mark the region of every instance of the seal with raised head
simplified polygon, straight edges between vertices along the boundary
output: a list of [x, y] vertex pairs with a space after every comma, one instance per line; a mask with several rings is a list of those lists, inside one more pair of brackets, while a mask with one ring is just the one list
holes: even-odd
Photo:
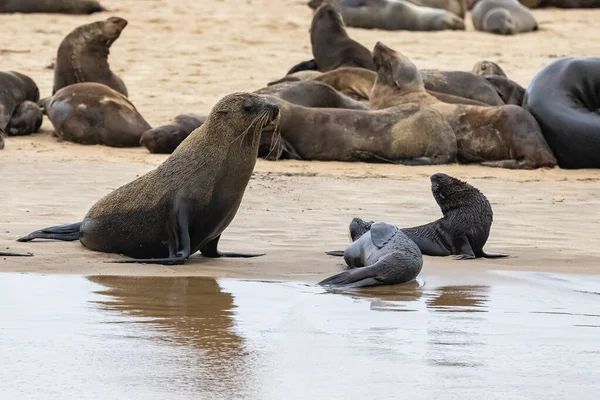
[[0, 13], [50, 13], [73, 14], [90, 14], [98, 12], [107, 11], [95, 0], [10, 0], [0, 0]]
[[[347, 26], [352, 27], [368, 29], [399, 30], [424, 31], [453, 30], [465, 30], [465, 25], [463, 19], [451, 12], [442, 9], [419, 6], [403, 0], [341, 0], [339, 3], [341, 8], [343, 20]], [[316, 8], [323, 2], [329, 0], [312, 0], [308, 3], [311, 8]]]
[[472, 70], [473, 74], [481, 76], [494, 86], [498, 94], [505, 104], [512, 104], [521, 106], [526, 89], [507, 77], [505, 73], [499, 65], [490, 61], [484, 60], [476, 63]]
[[506, 35], [512, 35], [520, 33], [534, 31], [538, 29], [538, 25], [531, 11], [516, 0], [478, 0], [474, 7], [472, 14], [472, 21], [476, 30], [497, 34]]
[[499, 65], [491, 61], [486, 60], [482, 60], [475, 63], [475, 64], [471, 72], [476, 75], [485, 76], [495, 75], [499, 76], [508, 77]]
[[132, 147], [139, 146], [142, 134], [151, 128], [127, 97], [105, 85], [98, 83], [86, 82], [67, 86], [59, 90], [54, 96], [45, 99], [41, 102], [55, 130], [55, 135], [61, 139], [81, 144], [100, 144], [115, 147]]
[[[427, 224], [410, 228], [402, 228], [401, 231], [416, 244], [424, 255], [435, 256], [444, 256], [455, 255], [457, 259], [472, 259], [480, 257], [491, 258], [499, 258], [504, 257], [508, 255], [486, 253], [483, 248], [489, 236], [493, 219], [492, 207], [486, 197], [476, 188], [465, 182], [442, 173], [436, 173], [430, 177], [432, 194], [443, 214], [442, 218]], [[342, 251], [331, 251], [326, 253], [333, 256], [342, 256]], [[371, 224], [358, 219], [357, 226]]]
[[216, 248], [222, 233], [235, 217], [256, 162], [261, 133], [265, 126], [276, 121], [280, 109], [262, 96], [246, 93], [234, 93], [223, 98], [215, 105], [204, 124], [196, 130], [157, 168], [112, 192], [92, 206], [82, 222], [43, 229], [20, 239], [21, 242], [41, 238], [71, 241], [79, 239], [84, 246], [95, 251], [124, 254], [135, 259], [120, 261], [159, 264], [182, 264], [193, 254], [199, 250], [206, 257], [248, 257], [260, 255], [222, 252]]
[[370, 102], [372, 110], [382, 110], [404, 104], [416, 104], [432, 108], [441, 113], [452, 128], [456, 136], [459, 162], [466, 163], [478, 162], [485, 166], [515, 169], [530, 169], [556, 166], [556, 160], [542, 134], [539, 126], [530, 113], [515, 105], [507, 105], [495, 107], [486, 107], [450, 104], [441, 102], [426, 92], [419, 70], [408, 58], [378, 42], [374, 51], [374, 59], [378, 69], [378, 76], [370, 97]]
[[412, 281], [416, 278], [422, 269], [423, 261], [422, 254], [417, 245], [400, 230], [394, 226], [383, 222], [367, 223], [358, 219], [353, 219], [350, 225], [350, 234], [352, 242], [343, 254], [348, 270], [330, 277], [320, 282], [319, 285], [349, 288], [354, 288], [400, 284]]
[[523, 107], [533, 114], [540, 125], [545, 137], [557, 158], [559, 167], [572, 169], [579, 168], [600, 168], [600, 58], [573, 58], [569, 57], [556, 60], [537, 73], [530, 83], [526, 91], [523, 103]]
[[124, 83], [118, 76], [111, 71], [108, 61], [109, 50], [112, 44], [116, 41], [127, 24], [125, 19], [117, 17], [111, 17], [106, 20], [91, 23], [80, 26], [67, 35], [59, 45], [55, 67], [53, 94], [62, 88], [76, 83], [93, 82], [104, 84], [128, 97], [128, 92]]
[[150, 153], [161, 154], [171, 154], [183, 140], [196, 129], [200, 127], [206, 120], [206, 117], [201, 116], [194, 114], [183, 114], [175, 117], [173, 121], [165, 125], [151, 129], [142, 134], [140, 141], [141, 145], [148, 149]]
[[[21, 135], [36, 132], [39, 126], [36, 129], [37, 116], [31, 114], [30, 110], [31, 104], [20, 105], [25, 102], [37, 102], [39, 99], [39, 90], [35, 82], [28, 76], [12, 71], [0, 71], [0, 149], [4, 148], [4, 134], [16, 134]], [[10, 124], [13, 120], [13, 125]]]

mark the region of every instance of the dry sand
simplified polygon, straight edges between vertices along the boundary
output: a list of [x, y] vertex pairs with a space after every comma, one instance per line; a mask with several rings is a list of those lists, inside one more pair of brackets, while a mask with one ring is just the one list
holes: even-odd
[[[221, 247], [227, 250], [268, 252], [267, 256], [246, 260], [207, 260], [196, 254], [184, 267], [112, 264], [103, 262], [120, 256], [88, 252], [77, 242], [15, 243], [14, 239], [41, 227], [78, 221], [97, 199], [161, 163], [166, 157], [148, 154], [145, 149], [116, 149], [57, 142], [50, 134], [53, 126], [46, 120], [41, 134], [20, 138], [7, 138], [6, 149], [0, 152], [0, 250], [33, 251], [36, 257], [0, 259], [0, 271], [101, 274], [198, 275], [315, 281], [340, 270], [339, 260], [324, 256], [324, 250], [343, 249], [347, 241], [347, 225], [354, 215], [404, 226], [423, 224], [441, 216], [430, 192], [428, 175], [440, 171], [469, 181], [485, 193], [495, 210], [495, 220], [486, 250], [511, 254], [512, 258], [497, 260], [456, 261], [449, 258], [425, 258], [424, 273], [461, 274], [475, 270], [498, 269], [537, 270], [600, 274], [600, 251], [596, 231], [600, 215], [599, 170], [561, 170], [513, 171], [471, 166], [410, 167], [356, 163], [270, 162], [259, 160], [238, 215], [223, 236]], [[312, 13], [303, 1], [282, 1], [102, 0], [113, 12], [88, 16], [41, 15], [2, 15], [1, 70], [19, 70], [35, 79], [44, 97], [51, 94], [53, 71], [43, 68], [54, 61], [59, 42], [77, 25], [117, 15], [130, 21], [119, 40], [112, 47], [109, 63], [128, 85], [131, 100], [152, 126], [163, 124], [179, 113], [193, 112], [205, 115], [219, 98], [234, 91], [252, 91], [283, 75], [294, 63], [311, 58], [308, 30]], [[509, 76], [524, 85], [556, 55], [598, 56], [599, 10], [535, 10], [541, 31], [508, 38], [474, 31], [469, 16], [467, 32], [392, 32], [349, 29], [351, 36], [370, 48], [379, 40], [409, 56], [420, 68], [468, 70], [481, 58], [498, 62]]]

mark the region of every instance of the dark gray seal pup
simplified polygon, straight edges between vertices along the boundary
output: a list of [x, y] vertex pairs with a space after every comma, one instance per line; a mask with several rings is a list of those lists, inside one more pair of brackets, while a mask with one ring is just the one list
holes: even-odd
[[319, 285], [352, 288], [401, 284], [414, 280], [421, 271], [423, 263], [422, 254], [417, 245], [395, 226], [383, 222], [365, 224], [363, 220], [353, 219], [350, 225], [351, 245], [342, 253], [349, 270], [335, 275], [319, 282]]
[[483, 76], [496, 75], [506, 77], [508, 77], [499, 65], [491, 61], [485, 60], [476, 62], [472, 70], [472, 74]]
[[151, 152], [149, 153], [160, 154], [171, 154], [184, 139], [193, 131], [198, 128], [206, 121], [206, 117], [201, 116], [194, 114], [183, 114], [178, 116], [168, 124], [149, 130], [142, 135], [139, 143]]
[[249, 257], [259, 255], [221, 252], [216, 248], [222, 233], [232, 221], [236, 214], [256, 163], [261, 133], [264, 127], [277, 121], [280, 109], [262, 96], [246, 93], [234, 93], [223, 98], [215, 105], [204, 124], [196, 130], [157, 168], [112, 192], [92, 206], [82, 222], [43, 229], [17, 240], [22, 242], [40, 238], [73, 241], [79, 239], [82, 244], [89, 249], [102, 252], [123, 254], [134, 259], [121, 261], [160, 264], [183, 264], [194, 252], [201, 251], [205, 257]]
[[39, 90], [35, 82], [28, 76], [12, 71], [0, 71], [0, 149], [4, 148], [4, 135], [11, 133], [11, 121], [14, 117], [15, 119], [12, 129], [13, 134], [26, 134], [36, 132], [35, 123], [26, 118], [33, 118], [29, 111], [30, 105], [27, 104], [20, 108], [19, 107], [24, 101], [37, 102], [39, 99]]
[[0, 13], [50, 13], [73, 14], [90, 14], [105, 11], [105, 8], [100, 5], [98, 1], [92, 0], [0, 0]]
[[561, 168], [600, 168], [600, 58], [562, 58], [551, 63], [536, 74], [530, 83], [526, 91], [523, 103], [523, 107], [531, 113], [537, 120], [547, 141], [554, 153]]
[[125, 96], [105, 85], [98, 83], [87, 82], [70, 85], [61, 89], [53, 96], [42, 101], [45, 111], [54, 127], [56, 136], [64, 140], [87, 145], [98, 144], [116, 147], [135, 147], [140, 145], [140, 139], [143, 133], [151, 129], [149, 125], [139, 113], [135, 107]]
[[516, 0], [478, 0], [474, 7], [472, 14], [472, 21], [476, 30], [497, 34], [506, 35], [512, 35], [520, 33], [534, 31], [538, 29], [538, 25], [531, 11]]
[[24, 101], [16, 108], [6, 129], [6, 133], [11, 136], [19, 136], [28, 135], [39, 131], [43, 121], [43, 112], [37, 102], [29, 101]]
[[102, 83], [128, 97], [128, 92], [124, 83], [117, 75], [112, 72], [108, 63], [109, 48], [116, 41], [127, 24], [125, 19], [117, 17], [111, 17], [106, 20], [83, 25], [75, 29], [64, 38], [59, 47], [55, 67], [53, 94], [62, 88], [75, 83], [90, 82]]
[[[436, 173], [430, 177], [432, 193], [442, 212], [443, 217], [431, 223], [411, 228], [400, 229], [405, 235], [416, 243], [423, 255], [436, 256], [443, 256], [456, 255], [455, 259], [495, 258], [508, 257], [504, 254], [491, 254], [484, 252], [483, 248], [488, 239], [493, 219], [492, 207], [486, 197], [476, 188], [465, 182], [442, 173]], [[335, 256], [341, 256], [340, 250], [326, 253]]]

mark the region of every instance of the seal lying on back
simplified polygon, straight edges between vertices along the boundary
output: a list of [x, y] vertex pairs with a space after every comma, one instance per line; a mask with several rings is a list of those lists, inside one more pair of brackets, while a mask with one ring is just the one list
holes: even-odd
[[206, 118], [195, 114], [183, 114], [178, 116], [168, 124], [146, 131], [141, 137], [140, 144], [150, 151], [150, 153], [161, 154], [171, 154], [183, 140], [206, 121]]
[[421, 271], [423, 263], [422, 255], [417, 245], [396, 227], [386, 223], [376, 223], [364, 224], [362, 220], [354, 219], [350, 225], [350, 234], [353, 243], [344, 251], [344, 258], [349, 270], [335, 275], [319, 282], [319, 285], [352, 288], [401, 284], [414, 280]]
[[[432, 194], [442, 212], [443, 217], [431, 223], [411, 228], [404, 228], [400, 230], [416, 244], [424, 255], [435, 256], [444, 256], [455, 255], [457, 259], [472, 259], [480, 257], [493, 258], [499, 258], [508, 256], [503, 254], [489, 254], [484, 252], [483, 248], [488, 239], [493, 219], [492, 207], [487, 199], [479, 190], [467, 183], [442, 173], [438, 173], [430, 176]], [[332, 251], [326, 253], [335, 256], [342, 256], [341, 251]], [[370, 224], [359, 219], [357, 224]]]
[[116, 41], [127, 24], [127, 20], [117, 17], [111, 17], [104, 21], [100, 21], [80, 26], [67, 35], [61, 43], [58, 50], [55, 68], [53, 94], [62, 88], [72, 84], [84, 82], [95, 82], [104, 84], [126, 96], [128, 95], [126, 87], [122, 80], [115, 74], [111, 70], [108, 63], [109, 48]]
[[[418, 6], [403, 0], [341, 0], [340, 3], [343, 20], [347, 26], [352, 27], [370, 29], [422, 31], [453, 30], [465, 30], [464, 21], [454, 13], [440, 9]], [[313, 0], [308, 3], [311, 8], [315, 8], [322, 0]]]
[[61, 139], [81, 144], [100, 144], [115, 147], [130, 147], [139, 146], [140, 139], [143, 133], [151, 128], [130, 101], [120, 93], [103, 84], [87, 82], [70, 85], [60, 90], [53, 96], [42, 101], [46, 113], [55, 128], [55, 134]]
[[562, 58], [551, 63], [535, 75], [527, 88], [523, 104], [524, 108], [531, 112], [538, 122], [546, 139], [556, 156], [559, 166], [563, 168], [600, 168], [600, 58]]
[[247, 257], [256, 255], [220, 252], [217, 247], [220, 236], [235, 216], [254, 168], [262, 129], [277, 119], [279, 112], [278, 107], [259, 95], [244, 93], [234, 93], [223, 98], [214, 107], [204, 124], [190, 135], [165, 162], [155, 169], [114, 191], [95, 204], [80, 223], [48, 228], [34, 232], [18, 241], [28, 241], [38, 238], [54, 239], [71, 241], [79, 239], [84, 246], [92, 250], [110, 253], [119, 253], [136, 259], [123, 261], [162, 264], [181, 264], [197, 251], [208, 257], [232, 256]]
[[534, 31], [538, 29], [537, 23], [531, 11], [516, 0], [479, 0], [474, 6], [472, 14], [472, 21], [476, 30], [497, 34], [508, 35], [512, 35], [524, 32]]
[[74, 14], [90, 14], [106, 10], [95, 0], [0, 0], [0, 13], [51, 13]]
[[32, 133], [38, 130], [40, 126], [36, 126], [39, 113], [31, 112], [31, 102], [37, 102], [39, 99], [39, 89], [33, 80], [27, 76], [13, 71], [5, 72], [0, 70], [0, 149], [4, 148], [4, 134], [21, 135]]

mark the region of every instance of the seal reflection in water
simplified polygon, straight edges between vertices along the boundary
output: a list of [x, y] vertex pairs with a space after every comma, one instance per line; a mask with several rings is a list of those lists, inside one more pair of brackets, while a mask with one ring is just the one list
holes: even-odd
[[260, 255], [220, 252], [217, 247], [221, 234], [232, 221], [238, 209], [255, 165], [262, 129], [279, 118], [279, 107], [258, 95], [247, 93], [235, 93], [225, 97], [216, 104], [204, 124], [187, 137], [169, 158], [157, 168], [109, 194], [92, 207], [82, 222], [40, 230], [20, 239], [26, 241], [42, 238], [72, 241], [77, 239], [89, 249], [109, 253], [119, 253], [137, 259], [121, 261], [163, 264], [181, 264], [197, 251], [208, 257], [250, 257]]
[[353, 219], [350, 225], [350, 234], [353, 242], [343, 253], [346, 264], [350, 270], [333, 276], [320, 282], [319, 285], [353, 288], [397, 284], [404, 283], [414, 280], [421, 271], [423, 262], [421, 252], [415, 243], [393, 225], [382, 223], [367, 223], [359, 219]]

